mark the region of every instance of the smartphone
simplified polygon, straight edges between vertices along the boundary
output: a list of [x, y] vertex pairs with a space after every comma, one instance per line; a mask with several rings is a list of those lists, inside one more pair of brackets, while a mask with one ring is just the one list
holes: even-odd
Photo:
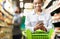
[[38, 24], [43, 25], [44, 25], [43, 21], [38, 21]]

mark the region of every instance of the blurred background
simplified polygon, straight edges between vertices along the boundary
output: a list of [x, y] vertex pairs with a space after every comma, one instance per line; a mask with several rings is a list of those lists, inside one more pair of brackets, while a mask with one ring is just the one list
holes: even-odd
[[[33, 0], [0, 0], [0, 39], [12, 39], [12, 28], [10, 23], [11, 23], [13, 16], [14, 13], [15, 15], [14, 11], [16, 6], [19, 6], [21, 8], [22, 16], [25, 16], [28, 12], [33, 10]], [[60, 0], [44, 0], [44, 2], [42, 8], [42, 9], [49, 13], [53, 13], [53, 11], [58, 10], [56, 9], [60, 8]], [[48, 11], [49, 11], [50, 12], [48, 12]]]

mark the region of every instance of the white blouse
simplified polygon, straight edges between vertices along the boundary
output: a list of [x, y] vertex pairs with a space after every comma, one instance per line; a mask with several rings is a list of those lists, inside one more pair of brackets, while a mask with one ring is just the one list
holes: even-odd
[[33, 33], [34, 29], [34, 28], [37, 22], [39, 21], [43, 21], [44, 25], [48, 32], [51, 28], [55, 28], [54, 27], [52, 24], [51, 20], [51, 16], [48, 14], [41, 12], [40, 16], [39, 14], [38, 16], [34, 11], [34, 10], [30, 12], [26, 15], [25, 24], [25, 28], [28, 29], [30, 29]]

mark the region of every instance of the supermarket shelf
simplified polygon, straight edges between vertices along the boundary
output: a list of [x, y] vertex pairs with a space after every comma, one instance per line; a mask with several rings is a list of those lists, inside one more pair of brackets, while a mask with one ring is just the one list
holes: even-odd
[[[58, 8], [60, 8], [60, 1], [58, 1], [59, 2], [53, 5], [47, 9], [46, 9], [46, 14], [47, 12], [50, 13]], [[48, 11], [49, 11], [49, 12]]]

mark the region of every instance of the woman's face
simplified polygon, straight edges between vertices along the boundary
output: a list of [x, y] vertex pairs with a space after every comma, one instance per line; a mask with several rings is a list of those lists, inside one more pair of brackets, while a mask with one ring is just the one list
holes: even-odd
[[34, 9], [39, 10], [41, 10], [42, 2], [41, 0], [34, 0], [33, 3], [34, 5]]
[[16, 11], [17, 14], [19, 12], [19, 8], [17, 6], [15, 11]]

